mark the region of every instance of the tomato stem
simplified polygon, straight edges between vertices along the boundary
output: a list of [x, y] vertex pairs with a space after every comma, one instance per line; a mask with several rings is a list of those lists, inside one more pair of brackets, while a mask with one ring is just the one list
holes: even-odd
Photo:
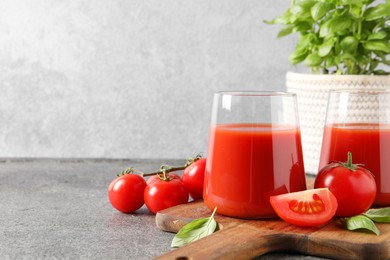
[[344, 165], [343, 166], [353, 171], [356, 169], [357, 165], [352, 163], [352, 153], [350, 152], [348, 152], [347, 162], [342, 164]]
[[[152, 176], [158, 174], [162, 174], [166, 175], [167, 174], [171, 172], [182, 170], [184, 170], [187, 166], [170, 167], [169, 165], [162, 165], [158, 171], [147, 173], [141, 173], [139, 174], [143, 177]], [[167, 176], [163, 176], [165, 177]]]
[[146, 177], [156, 175], [160, 175], [162, 179], [166, 180], [169, 179], [169, 173], [171, 172], [183, 170], [195, 162], [201, 159], [202, 157], [201, 153], [198, 153], [195, 157], [191, 157], [187, 159], [185, 164], [183, 165], [185, 166], [178, 166], [172, 167], [168, 165], [161, 165], [159, 169], [159, 170], [153, 172], [147, 173], [139, 171], [131, 167], [126, 169], [116, 176], [127, 174], [129, 174], [136, 173], [143, 177]]
[[347, 163], [347, 167], [351, 168], [352, 166], [352, 153], [350, 152], [348, 152]]
[[199, 153], [193, 158], [191, 157], [187, 159], [186, 164], [183, 166], [187, 167], [197, 161], [201, 159], [202, 159], [202, 155], [203, 154]]

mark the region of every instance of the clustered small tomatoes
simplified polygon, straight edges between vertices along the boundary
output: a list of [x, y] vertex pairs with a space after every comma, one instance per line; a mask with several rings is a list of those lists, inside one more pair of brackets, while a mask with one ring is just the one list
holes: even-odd
[[338, 203], [338, 208], [335, 215], [341, 217], [346, 217], [360, 214], [368, 210], [374, 201], [376, 194], [376, 183], [372, 173], [368, 170], [357, 164], [352, 164], [352, 154], [348, 152], [348, 159], [346, 163], [338, 162], [332, 162], [320, 170], [316, 178], [314, 186], [316, 188], [327, 188], [336, 196]]
[[140, 175], [132, 173], [132, 169], [119, 177], [111, 182], [108, 189], [108, 198], [114, 208], [124, 213], [129, 213], [133, 212], [141, 207], [145, 204], [151, 212], [156, 213], [161, 210], [181, 204], [187, 203], [189, 199], [190, 194], [193, 199], [197, 199], [202, 197], [205, 166], [206, 162], [206, 158], [201, 158], [197, 157], [189, 166], [185, 167], [181, 179], [180, 175], [164, 170], [150, 177], [145, 181]]

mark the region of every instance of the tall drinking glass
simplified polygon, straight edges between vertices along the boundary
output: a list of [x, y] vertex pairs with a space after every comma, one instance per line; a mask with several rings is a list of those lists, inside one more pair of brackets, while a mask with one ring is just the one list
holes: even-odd
[[354, 163], [362, 164], [373, 173], [377, 186], [377, 194], [374, 203], [375, 206], [390, 206], [390, 91], [382, 90], [352, 91], [348, 90], [329, 91], [328, 105], [322, 145], [319, 168], [323, 167], [331, 161], [347, 161], [347, 153], [351, 151]]
[[218, 206], [217, 213], [232, 217], [251, 219], [272, 217], [276, 215], [269, 202], [270, 196], [290, 192], [298, 191], [306, 189], [306, 183], [297, 110], [296, 99], [296, 94], [277, 92], [219, 92], [214, 95], [208, 151], [205, 176], [205, 183], [203, 195], [205, 204], [212, 210]]

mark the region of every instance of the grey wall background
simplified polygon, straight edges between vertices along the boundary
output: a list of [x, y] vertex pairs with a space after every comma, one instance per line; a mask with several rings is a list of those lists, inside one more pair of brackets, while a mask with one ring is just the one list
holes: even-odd
[[294, 39], [290, 37], [282, 40], [275, 39], [280, 27], [263, 24], [263, 19], [271, 19], [283, 12], [291, 2], [283, 0], [254, 1], [250, 0], [68, 0], [1, 0], [0, 8], [0, 157], [96, 157], [119, 158], [185, 158], [207, 151], [208, 131], [210, 121], [212, 96], [215, 91], [226, 90], [285, 90], [285, 74], [290, 68], [287, 57], [294, 47]]

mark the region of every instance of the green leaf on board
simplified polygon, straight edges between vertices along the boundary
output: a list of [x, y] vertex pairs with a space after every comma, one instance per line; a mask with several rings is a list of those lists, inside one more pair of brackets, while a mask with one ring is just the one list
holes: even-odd
[[346, 229], [351, 230], [363, 230], [372, 232], [376, 234], [376, 235], [380, 235], [380, 232], [373, 221], [371, 219], [364, 215], [359, 215], [355, 216], [346, 218], [343, 219], [343, 223]]
[[218, 224], [214, 218], [217, 208], [215, 208], [211, 216], [207, 218], [202, 218], [196, 219], [183, 226], [174, 237], [171, 244], [171, 247], [180, 247], [197, 240], [201, 238], [205, 237], [213, 233], [219, 229]]
[[365, 216], [369, 218], [375, 222], [386, 223], [390, 223], [390, 207], [385, 207], [387, 208], [370, 209], [364, 213], [362, 214]]

